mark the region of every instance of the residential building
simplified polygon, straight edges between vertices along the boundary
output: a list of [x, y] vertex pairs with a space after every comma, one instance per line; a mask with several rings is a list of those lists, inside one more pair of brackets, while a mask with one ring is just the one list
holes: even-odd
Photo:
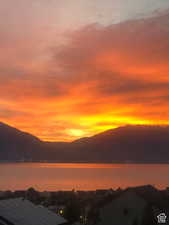
[[46, 208], [42, 206], [38, 205], [35, 205], [31, 202], [22, 198], [16, 198], [14, 199], [0, 200], [0, 225], [58, 225], [65, 224], [67, 221], [62, 217], [50, 211]]
[[142, 225], [142, 221], [144, 217], [145, 211], [147, 204], [146, 200], [145, 200], [132, 191], [129, 191], [125, 192], [115, 199], [101, 208], [100, 209], [100, 216], [99, 220], [98, 225]]

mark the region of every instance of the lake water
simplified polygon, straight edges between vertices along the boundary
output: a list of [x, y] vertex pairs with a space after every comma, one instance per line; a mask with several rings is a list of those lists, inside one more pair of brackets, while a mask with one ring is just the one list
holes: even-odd
[[166, 188], [169, 184], [169, 165], [165, 164], [69, 164], [65, 163], [61, 164], [55, 163], [0, 163], [0, 190], [17, 190], [26, 189], [30, 187], [34, 187], [36, 189], [41, 191], [46, 190], [72, 190], [70, 189], [83, 190], [108, 189], [109, 188], [117, 189], [118, 187], [125, 188], [130, 186], [134, 186], [150, 184], [155, 186], [160, 189]]

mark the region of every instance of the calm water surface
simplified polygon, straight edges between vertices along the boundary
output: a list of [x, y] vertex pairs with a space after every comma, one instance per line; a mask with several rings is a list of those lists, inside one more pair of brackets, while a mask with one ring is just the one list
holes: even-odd
[[69, 190], [73, 189], [80, 190], [89, 190], [105, 188], [113, 188], [115, 189], [119, 187], [123, 188], [131, 186], [143, 185], [148, 184], [155, 185], [156, 187], [161, 189], [169, 186], [169, 165], [165, 164], [74, 164], [42, 163], [0, 163], [0, 190], [15, 190], [26, 189], [30, 187], [33, 187], [41, 191], [46, 190]]

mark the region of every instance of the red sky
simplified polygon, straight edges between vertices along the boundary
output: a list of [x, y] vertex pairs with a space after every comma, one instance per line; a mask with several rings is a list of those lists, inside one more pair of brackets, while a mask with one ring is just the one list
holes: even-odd
[[[121, 5], [116, 4], [112, 9], [115, 17], [111, 17], [110, 2], [107, 0], [107, 8], [100, 3], [91, 5], [82, 5], [71, 5], [70, 12], [61, 1], [56, 10], [56, 16], [51, 1], [43, 1], [43, 7], [39, 5], [27, 5], [26, 0], [18, 7], [3, 2], [1, 15], [4, 19], [0, 26], [0, 120], [37, 136], [44, 140], [55, 141], [69, 141], [85, 136], [90, 136], [105, 130], [127, 124], [169, 124], [169, 28], [169, 11], [166, 5], [161, 3], [161, 7], [157, 4], [157, 8], [149, 7], [149, 12], [146, 11], [146, 0], [137, 8], [131, 1], [131, 6], [124, 7], [121, 0]], [[152, 15], [150, 10], [161, 9]], [[78, 12], [78, 18], [75, 18], [73, 12]], [[133, 18], [128, 17], [130, 11]], [[139, 14], [147, 14], [143, 18]], [[100, 16], [102, 6], [104, 10]]]

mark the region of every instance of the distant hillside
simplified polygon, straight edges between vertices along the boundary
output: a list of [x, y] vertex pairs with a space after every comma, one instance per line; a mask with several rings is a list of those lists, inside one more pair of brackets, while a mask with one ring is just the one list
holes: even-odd
[[110, 130], [86, 139], [73, 142], [83, 149], [82, 152], [85, 151], [87, 156], [94, 159], [98, 161], [107, 161], [111, 160], [118, 161], [124, 161], [147, 162], [163, 162], [169, 161], [169, 127], [153, 126], [125, 126]]
[[18, 130], [3, 123], [0, 123], [0, 160], [43, 160], [69, 162], [78, 162], [82, 161], [89, 162], [124, 162], [129, 161], [138, 162], [150, 162], [154, 163], [157, 162], [161, 163], [165, 162], [169, 162], [169, 126], [164, 127], [160, 126], [125, 126], [103, 132], [92, 137], [79, 139], [71, 143], [57, 142], [44, 142], [32, 135]]
[[35, 155], [37, 157], [38, 153], [39, 154], [38, 150], [42, 143], [38, 138], [32, 135], [21, 131], [8, 125], [1, 122], [0, 125], [0, 160], [16, 160], [26, 158], [28, 159]]

